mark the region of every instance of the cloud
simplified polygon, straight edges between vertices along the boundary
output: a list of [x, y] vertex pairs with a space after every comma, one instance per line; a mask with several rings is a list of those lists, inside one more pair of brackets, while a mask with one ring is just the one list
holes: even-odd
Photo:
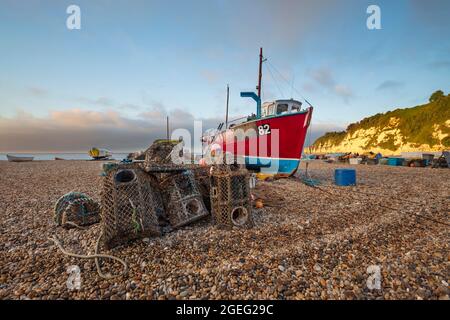
[[[284, 48], [286, 54], [296, 54], [291, 49], [299, 46], [302, 41], [307, 37], [309, 30], [318, 29], [330, 22], [330, 20], [338, 16], [340, 12], [345, 10], [344, 5], [337, 1], [332, 0], [310, 1], [288, 0], [272, 1], [274, 0], [260, 0], [256, 1], [230, 1], [230, 9], [226, 11], [228, 23], [227, 28], [230, 32], [234, 41], [238, 41], [241, 46], [245, 46], [253, 50], [254, 47], [269, 42], [271, 47], [276, 47], [280, 46]], [[240, 10], [233, 10], [236, 6]], [[223, 15], [223, 9], [219, 12]]]
[[339, 84], [336, 84], [333, 89], [336, 95], [341, 96], [339, 97], [343, 98], [344, 102], [348, 103], [350, 100], [354, 95], [352, 90], [348, 86]]
[[309, 83], [305, 83], [302, 85], [302, 89], [306, 92], [307, 92], [311, 93], [316, 92], [316, 86], [315, 88], [314, 84], [307, 82]]
[[306, 147], [313, 144], [318, 138], [322, 136], [326, 133], [328, 132], [341, 131], [345, 130], [345, 127], [337, 125], [332, 123], [316, 122], [313, 120], [311, 125], [309, 129], [310, 131], [306, 137], [305, 146]]
[[47, 96], [48, 92], [49, 91], [45, 89], [40, 87], [34, 86], [32, 86], [27, 88], [28, 93], [29, 93], [33, 96], [38, 97], [42, 97]]
[[[347, 85], [341, 84], [336, 81], [333, 73], [331, 69], [326, 67], [323, 67], [310, 71], [310, 77], [319, 85], [324, 88], [329, 92], [338, 96], [342, 98], [345, 103], [349, 103], [354, 94], [351, 88]], [[308, 83], [304, 86], [311, 88], [314, 88], [313, 84]]]
[[420, 21], [420, 26], [422, 27], [427, 26], [443, 30], [448, 30], [448, 13], [450, 10], [450, 1], [446, 0], [430, 0], [426, 1], [420, 0], [411, 0], [408, 4], [410, 7], [413, 14], [412, 18], [415, 22]]
[[436, 70], [441, 69], [450, 69], [450, 60], [438, 60], [440, 61], [435, 61], [431, 63], [428, 64], [429, 67]]
[[161, 102], [153, 101], [149, 103], [150, 108], [140, 113], [140, 116], [147, 119], [154, 119], [152, 118], [160, 119], [167, 118], [165, 117], [169, 114], [165, 107]]
[[84, 97], [80, 97], [76, 99], [76, 101], [87, 104], [100, 106], [105, 107], [111, 107], [114, 105], [114, 101], [111, 99], [107, 97], [101, 97], [93, 99], [91, 98]]
[[138, 105], [134, 104], [126, 103], [125, 104], [121, 104], [119, 105], [119, 109], [136, 110], [142, 109], [142, 107]]
[[207, 69], [203, 70], [202, 69], [201, 73], [200, 73], [203, 78], [207, 80], [208, 83], [212, 84], [216, 83], [219, 77], [217, 73], [211, 70], [205, 70]]
[[321, 85], [325, 87], [329, 87], [334, 86], [335, 82], [334, 78], [330, 69], [321, 67], [323, 68], [321, 68], [311, 71], [311, 77], [317, 82]]
[[[0, 152], [80, 152], [85, 152], [94, 146], [104, 147], [116, 152], [120, 151], [127, 152], [145, 149], [156, 139], [166, 136], [166, 114], [164, 106], [159, 106], [159, 111], [156, 107], [143, 111], [140, 118], [129, 118], [113, 110], [101, 111], [96, 111], [77, 109], [73, 109], [61, 111], [52, 111], [46, 118], [39, 118], [20, 110], [15, 117], [11, 118], [0, 117]], [[193, 134], [193, 129], [195, 117], [191, 114], [180, 109], [176, 109], [169, 112], [171, 132], [178, 128], [185, 128]], [[215, 128], [222, 119], [211, 118], [202, 120], [203, 131], [210, 128]]]
[[404, 83], [402, 82], [391, 80], [387, 80], [383, 82], [375, 89], [378, 91], [382, 91], [389, 90], [394, 91], [404, 86]]
[[[149, 146], [156, 139], [166, 137], [166, 115], [169, 115], [171, 132], [180, 128], [188, 130], [194, 139], [193, 132], [194, 120], [202, 121], [202, 131], [217, 127], [218, 123], [224, 120], [220, 118], [206, 118], [200, 119], [185, 111], [180, 108], [168, 112], [162, 103], [142, 112], [138, 118], [129, 118], [114, 110], [100, 111], [77, 109], [50, 112], [49, 116], [42, 118], [36, 117], [29, 113], [19, 110], [16, 116], [12, 118], [0, 117], [0, 152], [85, 152], [94, 146], [107, 148], [115, 152], [128, 152], [142, 150]], [[334, 124], [313, 122], [311, 128], [304, 145], [309, 145], [326, 132], [343, 130], [344, 128]]]

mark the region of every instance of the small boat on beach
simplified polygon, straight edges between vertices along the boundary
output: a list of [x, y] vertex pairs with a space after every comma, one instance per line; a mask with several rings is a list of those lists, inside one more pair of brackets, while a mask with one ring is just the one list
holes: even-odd
[[94, 160], [105, 160], [112, 156], [112, 154], [109, 150], [94, 147], [90, 149], [88, 153]]
[[8, 154], [6, 155], [9, 162], [26, 162], [33, 161], [34, 157], [30, 157], [18, 156], [8, 155]]
[[443, 151], [442, 156], [443, 154], [443, 158], [444, 156], [447, 162], [448, 167], [450, 168], [450, 151]]

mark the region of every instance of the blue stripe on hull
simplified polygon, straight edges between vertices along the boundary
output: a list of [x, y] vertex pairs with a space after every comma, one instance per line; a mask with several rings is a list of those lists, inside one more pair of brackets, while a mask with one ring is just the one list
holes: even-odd
[[285, 174], [289, 175], [293, 173], [299, 167], [300, 160], [296, 159], [276, 159], [253, 157], [245, 156], [245, 161], [247, 169], [260, 169], [261, 173], [268, 174]]

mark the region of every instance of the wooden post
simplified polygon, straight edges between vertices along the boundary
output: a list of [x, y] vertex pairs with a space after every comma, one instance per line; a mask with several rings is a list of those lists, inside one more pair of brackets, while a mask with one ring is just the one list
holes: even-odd
[[167, 138], [167, 140], [170, 140], [169, 131], [169, 116], [167, 116], [166, 121]]
[[226, 113], [225, 126], [225, 130], [227, 130], [228, 126], [228, 120], [229, 104], [229, 86], [227, 83], [227, 91], [226, 108]]

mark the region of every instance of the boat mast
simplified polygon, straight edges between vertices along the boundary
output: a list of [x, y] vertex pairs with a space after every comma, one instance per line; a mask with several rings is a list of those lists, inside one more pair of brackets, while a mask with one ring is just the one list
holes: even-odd
[[169, 134], [169, 116], [167, 116], [166, 121], [166, 132], [167, 140], [168, 140], [170, 139]]
[[258, 93], [258, 97], [261, 98], [261, 90], [262, 72], [263, 54], [263, 49], [261, 46], [260, 50], [259, 61], [259, 71], [258, 80], [258, 84], [256, 88]]
[[229, 86], [227, 83], [227, 91], [226, 108], [226, 112], [225, 127], [225, 131], [228, 127], [228, 117], [229, 101]]
[[257, 90], [257, 94], [254, 92], [241, 92], [240, 95], [242, 97], [249, 97], [256, 101], [257, 105], [257, 111], [256, 118], [260, 119], [261, 115], [261, 91], [262, 71], [262, 63], [266, 61], [268, 59], [263, 59], [263, 49], [261, 46], [260, 50], [259, 61], [259, 69], [258, 84], [256, 88]]

